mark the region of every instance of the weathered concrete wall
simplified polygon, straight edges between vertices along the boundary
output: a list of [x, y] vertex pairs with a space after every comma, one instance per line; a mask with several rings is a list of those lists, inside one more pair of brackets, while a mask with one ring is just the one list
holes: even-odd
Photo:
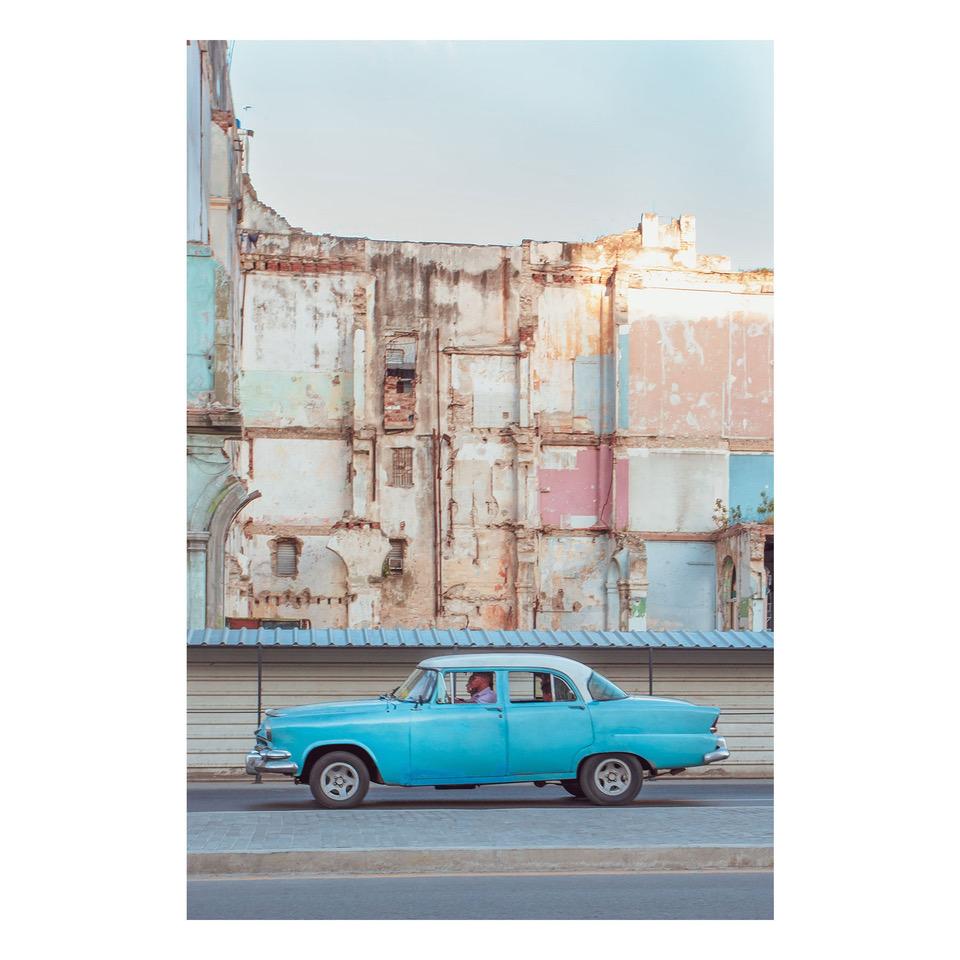
[[714, 615], [716, 572], [716, 546], [710, 542], [680, 542], [652, 541], [647, 544], [649, 587], [647, 610], [647, 627], [652, 630], [715, 630]]
[[[267, 566], [269, 537], [300, 537], [303, 563], [289, 587], [293, 595], [345, 596], [347, 624], [503, 628], [541, 626], [639, 629], [645, 625], [648, 590], [658, 591], [657, 616], [691, 629], [717, 617], [717, 597], [701, 597], [686, 611], [662, 560], [678, 543], [656, 546], [657, 577], [648, 579], [645, 535], [689, 536], [698, 555], [715, 549], [714, 505], [755, 477], [730, 457], [772, 450], [771, 273], [730, 273], [728, 260], [697, 254], [692, 216], [665, 223], [645, 214], [639, 229], [585, 244], [527, 241], [517, 248], [378, 241], [307, 234], [261, 202], [248, 184], [241, 227], [245, 287], [239, 396], [246, 426], [245, 477], [263, 493], [235, 521], [247, 535], [230, 540], [236, 575], [236, 615], [255, 616], [250, 600], [279, 595]], [[347, 573], [318, 562], [323, 544], [341, 558]], [[270, 607], [272, 616], [304, 617], [286, 600]]]
[[353, 387], [353, 298], [357, 288], [356, 277], [303, 277], [275, 274], [248, 276], [244, 308], [245, 326], [239, 391], [245, 422], [252, 427], [269, 426], [340, 427], [352, 413]]
[[[607, 579], [612, 562], [609, 538], [605, 536], [550, 536], [543, 539], [541, 563], [541, 590], [537, 610], [536, 625], [538, 629], [574, 630], [606, 627]], [[618, 629], [620, 624], [611, 624], [609, 629]]]

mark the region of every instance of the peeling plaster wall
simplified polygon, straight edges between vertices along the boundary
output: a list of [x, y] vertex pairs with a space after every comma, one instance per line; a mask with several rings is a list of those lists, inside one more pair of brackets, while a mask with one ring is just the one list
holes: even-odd
[[249, 521], [287, 525], [295, 524], [333, 525], [350, 509], [349, 460], [349, 445], [340, 440], [322, 439], [257, 437], [246, 440], [248, 453], [253, 448], [253, 475], [262, 495], [245, 509], [238, 522]]
[[[613, 507], [614, 495], [612, 470], [613, 458], [611, 447], [549, 447], [544, 450], [539, 468], [541, 517], [544, 525], [572, 529], [609, 526]], [[629, 490], [629, 461], [618, 459], [616, 467], [617, 518], [619, 527], [625, 526], [623, 521], [627, 515]]]
[[238, 158], [239, 148], [226, 62], [227, 42], [188, 40], [186, 52], [187, 80], [187, 261], [186, 265], [187, 571], [188, 625], [222, 627], [224, 585], [223, 540], [224, 513], [242, 501], [243, 483], [236, 472], [236, 440], [242, 436], [242, 420], [236, 399], [237, 348], [240, 338], [240, 254], [237, 228], [242, 189]]
[[[643, 534], [692, 534], [697, 551], [712, 550], [714, 500], [727, 498], [740, 467], [731, 467], [730, 442], [766, 453], [772, 448], [771, 273], [731, 273], [725, 258], [697, 254], [692, 216], [665, 223], [645, 214], [639, 229], [585, 243], [525, 241], [517, 247], [381, 241], [307, 234], [261, 202], [247, 182], [242, 221], [243, 351], [239, 390], [247, 431], [247, 475], [262, 493], [235, 521], [245, 535], [231, 540], [236, 569], [246, 568], [250, 596], [277, 593], [264, 564], [270, 537], [283, 530], [302, 538], [305, 562], [289, 588], [315, 596], [345, 591], [347, 625], [525, 628], [532, 626], [642, 628], [648, 587]], [[403, 543], [403, 572], [360, 561], [367, 548], [384, 557], [391, 541]], [[334, 541], [346, 567], [345, 581], [321, 563], [305, 560]], [[412, 449], [412, 485], [394, 485], [393, 457], [395, 448]], [[698, 596], [696, 608], [683, 615], [699, 623], [716, 608]], [[387, 350], [403, 352], [405, 371], [387, 373]], [[659, 603], [677, 606], [664, 592]]]
[[561, 630], [572, 629], [604, 628], [605, 585], [611, 561], [610, 545], [606, 537], [574, 537], [552, 536], [544, 538], [541, 562], [541, 587], [537, 615], [537, 628]]
[[358, 284], [357, 277], [305, 277], [255, 274], [248, 277], [244, 315], [245, 325], [239, 395], [248, 426], [283, 426], [338, 427], [352, 414], [353, 388], [353, 303]]
[[539, 414], [541, 427], [562, 430], [578, 430], [586, 432], [609, 432], [612, 427], [613, 407], [613, 360], [609, 353], [609, 325], [604, 322], [609, 311], [605, 304], [605, 293], [601, 286], [592, 284], [585, 286], [545, 286], [537, 297], [538, 343], [534, 350], [535, 365], [533, 412]]
[[772, 303], [769, 297], [713, 291], [652, 289], [630, 289], [627, 297], [629, 321], [628, 338], [629, 422], [632, 429], [646, 434], [671, 436], [772, 438]]
[[[310, 619], [312, 628], [341, 627], [346, 625], [347, 570], [342, 560], [327, 547], [328, 536], [305, 536], [301, 538], [302, 547], [298, 561], [298, 574], [296, 578], [276, 576], [273, 572], [269, 535], [251, 535], [243, 551], [249, 559], [249, 574], [251, 583], [257, 586], [250, 594], [246, 608], [229, 615], [267, 619]], [[300, 585], [310, 583], [323, 586], [323, 593]]]

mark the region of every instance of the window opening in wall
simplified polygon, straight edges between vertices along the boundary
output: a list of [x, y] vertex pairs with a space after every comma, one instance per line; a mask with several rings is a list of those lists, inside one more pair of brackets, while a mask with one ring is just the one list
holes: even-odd
[[403, 573], [405, 541], [401, 540], [390, 540], [390, 551], [387, 556], [385, 565], [387, 575], [400, 575]]
[[276, 543], [275, 562], [275, 575], [283, 577], [295, 577], [297, 573], [297, 564], [298, 554], [296, 542], [290, 540], [281, 540]]
[[392, 468], [390, 485], [398, 487], [413, 487], [413, 448], [393, 448], [392, 453]]
[[413, 427], [415, 415], [416, 341], [412, 338], [395, 339], [385, 350], [385, 371], [383, 396], [384, 410], [384, 428], [396, 430], [409, 429]]

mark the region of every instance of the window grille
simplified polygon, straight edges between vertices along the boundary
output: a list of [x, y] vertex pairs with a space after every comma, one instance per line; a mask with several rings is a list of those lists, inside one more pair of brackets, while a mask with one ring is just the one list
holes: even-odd
[[276, 551], [276, 576], [296, 576], [297, 572], [297, 554], [296, 545], [291, 541], [282, 541], [277, 544]]
[[413, 448], [393, 448], [392, 453], [392, 466], [391, 485], [398, 487], [413, 487], [412, 469], [413, 465]]
[[390, 540], [390, 551], [387, 557], [387, 570], [390, 575], [399, 575], [403, 573], [404, 555], [404, 540]]

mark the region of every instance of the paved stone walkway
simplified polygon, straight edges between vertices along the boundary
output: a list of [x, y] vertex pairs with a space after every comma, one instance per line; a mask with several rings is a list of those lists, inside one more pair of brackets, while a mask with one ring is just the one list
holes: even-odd
[[773, 809], [752, 806], [712, 808], [649, 808], [604, 809], [585, 805], [574, 809], [475, 810], [471, 809], [388, 810], [364, 808], [346, 811], [202, 812], [188, 814], [188, 849], [190, 853], [465, 848], [594, 847], [769, 846], [773, 841]]

